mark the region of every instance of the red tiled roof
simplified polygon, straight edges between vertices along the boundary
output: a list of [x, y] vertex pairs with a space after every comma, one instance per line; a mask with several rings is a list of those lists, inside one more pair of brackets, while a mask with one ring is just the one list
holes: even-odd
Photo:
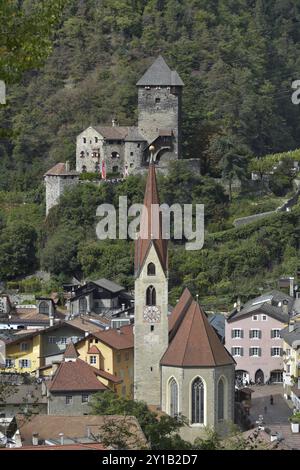
[[234, 364], [234, 360], [222, 344], [213, 328], [209, 323], [205, 314], [200, 306], [193, 299], [190, 303], [189, 297], [191, 294], [185, 290], [179, 302], [183, 308], [182, 315], [179, 310], [175, 311], [176, 319], [178, 323], [174, 335], [171, 339], [167, 350], [160, 361], [162, 365], [185, 367], [212, 367], [222, 365]]
[[73, 358], [77, 359], [78, 355], [79, 355], [76, 350], [74, 344], [71, 342], [70, 342], [67, 347], [64, 353], [64, 358]]
[[88, 349], [88, 354], [101, 354], [98, 348], [94, 345], [93, 344], [89, 350]]
[[99, 376], [116, 384], [123, 382], [123, 380], [119, 377], [108, 372], [100, 369], [95, 369], [95, 372], [97, 376]]
[[[151, 209], [152, 205], [159, 204], [159, 200], [155, 170], [155, 166], [152, 162], [149, 167], [147, 180], [144, 199], [144, 204], [145, 210], [142, 211], [141, 220], [141, 234], [143, 238], [139, 237], [135, 243], [135, 270], [137, 275], [141, 271], [146, 257], [151, 246], [154, 245], [163, 269], [167, 271], [167, 240], [162, 238], [162, 232], [161, 213], [159, 217], [159, 226], [157, 227], [155, 222], [157, 222], [151, 218]], [[152, 239], [152, 235], [156, 237]]]
[[105, 390], [108, 388], [97, 379], [97, 370], [82, 360], [77, 358], [76, 361], [65, 361], [60, 364], [49, 386], [49, 390], [52, 392], [77, 391], [96, 391]]
[[44, 176], [52, 176], [67, 175], [71, 175], [76, 176], [80, 174], [74, 170], [68, 171], [67, 171], [65, 163], [57, 163], [57, 164], [46, 172]]
[[133, 325], [125, 325], [120, 328], [119, 332], [115, 329], [112, 328], [108, 330], [95, 332], [92, 333], [93, 336], [98, 339], [102, 342], [115, 349], [119, 350], [133, 348], [134, 346]]
[[190, 292], [186, 287], [178, 302], [174, 308], [168, 320], [169, 320], [169, 331], [170, 339], [173, 337], [180, 323], [182, 318], [185, 314], [188, 308], [193, 300], [192, 296]]

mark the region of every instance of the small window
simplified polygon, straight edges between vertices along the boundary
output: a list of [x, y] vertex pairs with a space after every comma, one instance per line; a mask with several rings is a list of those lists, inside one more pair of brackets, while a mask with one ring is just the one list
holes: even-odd
[[149, 306], [155, 306], [156, 304], [156, 291], [154, 287], [155, 286], [149, 286], [146, 291], [146, 305]]
[[117, 362], [120, 363], [121, 361], [121, 354], [117, 354]]
[[119, 153], [115, 151], [111, 153], [111, 158], [116, 159], [114, 158], [119, 158]]
[[135, 154], [132, 152], [130, 152], [130, 156], [133, 156]]
[[113, 173], [118, 173], [119, 169], [119, 167], [117, 166], [113, 166], [112, 171], [113, 169]]
[[50, 311], [50, 306], [48, 302], [44, 301], [42, 301], [41, 303], [40, 301], [39, 308], [39, 313], [42, 314], [49, 315]]
[[132, 163], [130, 163], [130, 168], [133, 168], [134, 166], [134, 164]]
[[154, 330], [154, 325], [151, 325], [150, 327], [150, 331], [153, 332]]
[[258, 321], [258, 315], [253, 315], [252, 318], [253, 321]]
[[15, 365], [15, 361], [12, 359], [6, 359], [5, 367], [8, 368], [13, 368]]
[[84, 164], [82, 167], [82, 171], [84, 174], [87, 170], [86, 166]]
[[90, 364], [96, 364], [97, 362], [97, 358], [94, 354], [93, 356], [90, 356], [90, 362], [89, 360]]
[[95, 137], [95, 143], [98, 143], [98, 137]]
[[234, 328], [236, 329], [232, 329], [232, 338], [235, 339], [239, 339], [243, 338], [243, 331], [242, 329]]
[[89, 402], [89, 395], [87, 394], [83, 394], [82, 397], [82, 403], [84, 404]]
[[29, 348], [28, 345], [29, 347], [28, 343], [21, 343], [20, 346], [20, 351], [25, 352], [26, 350], [27, 352]]
[[271, 338], [274, 339], [280, 339], [280, 329], [272, 329], [271, 332]]
[[81, 151], [80, 154], [80, 158], [84, 158], [85, 156], [85, 155], [84, 151]]
[[280, 357], [282, 355], [281, 352], [281, 348], [277, 347], [272, 347], [271, 350], [271, 356], [274, 357]]
[[138, 143], [137, 146], [137, 148], [140, 148], [140, 145], [142, 144]]
[[155, 102], [156, 104], [160, 103], [160, 98], [156, 97], [158, 98], [155, 98]]
[[231, 352], [232, 356], [236, 357], [240, 357], [243, 356], [243, 348], [239, 347], [233, 347], [231, 350]]
[[150, 371], [152, 372], [153, 371], [153, 367], [150, 367]]
[[83, 143], [86, 143], [86, 139], [87, 138], [83, 137]]
[[261, 355], [261, 348], [255, 347], [251, 348], [250, 347], [249, 354], [252, 357], [260, 357]]
[[67, 337], [61, 337], [61, 342], [60, 340], [61, 344], [67, 344]]
[[72, 405], [73, 401], [73, 397], [69, 395], [67, 395], [66, 398], [66, 405]]
[[252, 329], [251, 331], [250, 329], [249, 335], [250, 339], [260, 339], [261, 337], [261, 331], [257, 329]]
[[52, 336], [49, 336], [48, 339], [48, 343], [51, 344], [55, 344], [56, 342], [56, 337]]
[[266, 315], [262, 315], [262, 319], [263, 321], [267, 321], [267, 316]]
[[150, 276], [154, 276], [156, 273], [156, 269], [155, 264], [151, 262], [151, 263], [148, 264], [147, 269], [147, 275]]

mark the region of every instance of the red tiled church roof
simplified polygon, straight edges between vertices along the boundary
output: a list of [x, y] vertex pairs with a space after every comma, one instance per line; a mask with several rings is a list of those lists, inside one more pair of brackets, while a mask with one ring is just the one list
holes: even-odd
[[154, 245], [162, 267], [166, 272], [167, 268], [167, 240], [162, 238], [162, 231], [161, 214], [159, 215], [158, 228], [156, 225], [156, 220], [151, 217], [151, 208], [153, 204], [159, 204], [159, 200], [156, 177], [155, 166], [152, 162], [149, 167], [144, 199], [144, 205], [145, 209], [142, 211], [141, 220], [141, 229], [140, 233], [143, 237], [139, 236], [135, 243], [135, 270], [137, 275], [141, 271], [146, 257], [151, 246]]
[[169, 326], [171, 326], [169, 345], [161, 360], [162, 365], [185, 367], [212, 367], [224, 365], [234, 364], [234, 360], [219, 339], [214, 329], [209, 323], [205, 314], [199, 304], [194, 301], [187, 288], [182, 295], [177, 305], [171, 315]]

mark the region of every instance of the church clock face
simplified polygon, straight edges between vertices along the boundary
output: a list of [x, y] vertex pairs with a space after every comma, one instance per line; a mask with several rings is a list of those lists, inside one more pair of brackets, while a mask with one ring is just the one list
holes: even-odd
[[150, 323], [156, 323], [160, 322], [161, 317], [161, 313], [159, 308], [156, 306], [145, 306], [144, 308], [143, 315], [144, 321]]

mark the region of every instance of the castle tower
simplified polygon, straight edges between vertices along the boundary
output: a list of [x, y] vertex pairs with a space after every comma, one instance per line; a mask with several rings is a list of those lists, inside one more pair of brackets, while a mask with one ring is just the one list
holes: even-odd
[[149, 145], [155, 145], [156, 150], [155, 154], [157, 162], [166, 162], [180, 158], [181, 148], [181, 102], [183, 82], [176, 71], [172, 71], [166, 63], [162, 56], [159, 56], [137, 83], [138, 91], [138, 130], [145, 138]]
[[134, 338], [134, 395], [135, 399], [144, 401], [148, 404], [160, 406], [161, 400], [161, 378], [160, 361], [168, 346], [168, 291], [167, 268], [167, 241], [162, 239], [161, 219], [157, 220], [151, 215], [151, 206], [159, 202], [154, 162], [150, 161], [144, 200], [144, 208], [141, 219], [141, 231], [135, 245], [135, 315]]
[[46, 216], [47, 216], [51, 208], [59, 203], [60, 197], [66, 188], [78, 184], [79, 180], [79, 173], [75, 171], [70, 170], [69, 162], [64, 163], [58, 163], [53, 167], [49, 170], [48, 170], [44, 176], [44, 180], [46, 188]]

